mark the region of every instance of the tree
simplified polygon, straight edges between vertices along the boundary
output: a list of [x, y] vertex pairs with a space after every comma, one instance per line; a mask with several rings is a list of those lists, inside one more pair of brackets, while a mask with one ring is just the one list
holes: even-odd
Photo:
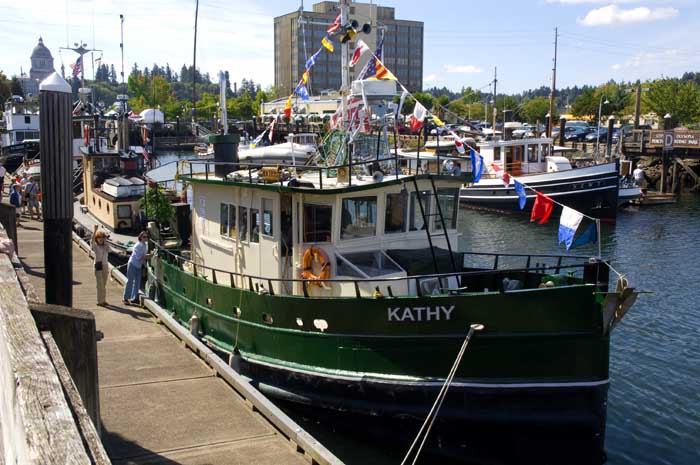
[[462, 88], [461, 92], [463, 103], [470, 104], [480, 102], [482, 98], [481, 92], [475, 90], [470, 87]]
[[145, 195], [140, 201], [140, 205], [144, 209], [146, 217], [154, 220], [160, 225], [166, 226], [169, 225], [174, 216], [175, 212], [174, 208], [169, 200], [163, 192], [157, 186], [153, 188], [147, 188]]
[[594, 117], [597, 115], [598, 107], [598, 102], [596, 98], [594, 88], [586, 86], [578, 97], [574, 101], [571, 109], [574, 116], [581, 117]]
[[114, 65], [112, 65], [114, 64], [110, 65], [109, 78], [111, 84], [113, 85], [117, 84], [117, 73], [116, 73]]
[[0, 69], [0, 98], [3, 102], [10, 98], [11, 94], [11, 82]]
[[667, 114], [671, 115], [673, 125], [696, 122], [700, 116], [700, 90], [697, 84], [692, 81], [683, 82], [677, 79], [662, 79], [654, 81], [650, 85], [650, 91], [643, 93], [643, 99], [647, 106], [658, 115], [660, 119]]
[[511, 110], [514, 118], [519, 116], [519, 103], [517, 98], [513, 96], [505, 95], [501, 95], [496, 97], [496, 107], [498, 112], [497, 119], [503, 119], [503, 110]]
[[18, 95], [23, 97], [24, 96], [24, 92], [20, 79], [15, 76], [13, 76], [11, 80], [11, 91], [12, 95]]
[[549, 99], [545, 97], [534, 97], [536, 98], [526, 99], [521, 106], [519, 114], [523, 121], [529, 122], [534, 124], [538, 120], [544, 123], [546, 115], [549, 113]]

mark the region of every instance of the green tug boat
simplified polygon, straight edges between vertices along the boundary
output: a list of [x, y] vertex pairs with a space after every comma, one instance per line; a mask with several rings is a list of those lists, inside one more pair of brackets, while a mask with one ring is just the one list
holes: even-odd
[[482, 325], [463, 355], [433, 427], [429, 443], [434, 450], [462, 459], [473, 456], [462, 444], [468, 430], [492, 431], [497, 455], [510, 451], [522, 460], [504, 460], [510, 463], [603, 463], [604, 449], [611, 330], [633, 303], [637, 294], [620, 278], [614, 291], [609, 292], [610, 268], [600, 257], [476, 253], [458, 250], [459, 190], [472, 179], [448, 160], [433, 162], [417, 172], [403, 165], [395, 147], [391, 151], [386, 126], [393, 114], [381, 105], [396, 94], [396, 83], [376, 80], [351, 85], [376, 116], [377, 129], [368, 135], [335, 130], [328, 138], [339, 137], [342, 143], [325, 143], [336, 151], [322, 153], [315, 165], [247, 166], [237, 161], [237, 135], [213, 136], [215, 161], [182, 163], [178, 179], [192, 188], [192, 232], [190, 249], [177, 254], [159, 247], [149, 267], [148, 292], [179, 321], [208, 344], [229, 355], [231, 365], [268, 396], [313, 410], [367, 418], [382, 423], [387, 433], [413, 438], [444, 385], [471, 325]]

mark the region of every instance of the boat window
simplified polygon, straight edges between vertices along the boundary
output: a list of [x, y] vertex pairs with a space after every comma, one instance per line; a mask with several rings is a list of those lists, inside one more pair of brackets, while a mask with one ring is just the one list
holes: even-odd
[[384, 233], [387, 234], [404, 232], [406, 225], [406, 216], [408, 200], [407, 192], [405, 190], [400, 193], [391, 194], [387, 194], [386, 199], [385, 222], [385, 228]]
[[341, 235], [341, 239], [350, 239], [374, 236], [376, 232], [377, 197], [358, 197], [356, 198], [347, 198], [342, 200]]
[[527, 147], [526, 145], [527, 155], [527, 160], [530, 162], [536, 162], [538, 161], [537, 156], [537, 146], [532, 145], [528, 145]]
[[240, 205], [238, 208], [239, 232], [239, 240], [243, 241], [247, 241], [248, 223], [248, 209]]
[[374, 277], [403, 272], [404, 270], [392, 260], [382, 251], [377, 250], [375, 251], [367, 251], [344, 254], [343, 258], [353, 265], [369, 277]]
[[[409, 229], [410, 231], [423, 230], [426, 228], [416, 194], [416, 192], [411, 192], [411, 199], [410, 214]], [[421, 202], [426, 216], [430, 215], [431, 211], [431, 193], [427, 191], [421, 191]]]
[[338, 276], [358, 278], [367, 278], [367, 276], [361, 272], [361, 271], [340, 255], [336, 253], [336, 275]]
[[331, 232], [332, 206], [320, 205], [304, 204], [304, 242], [331, 242]]
[[[131, 206], [129, 205], [118, 205], [117, 208], [117, 217], [120, 219], [129, 219], [132, 217], [132, 213]], [[94, 196], [93, 199], [94, 201]]]
[[232, 238], [236, 237], [236, 209], [235, 205], [229, 205], [228, 212], [228, 223], [229, 225], [228, 236]]
[[[438, 192], [438, 200], [445, 224], [448, 229], [456, 229], [457, 213], [458, 199], [459, 189], [440, 189]], [[439, 216], [435, 216], [434, 228], [441, 230], [442, 226]]]
[[251, 242], [259, 242], [260, 223], [259, 219], [259, 210], [255, 208], [251, 208], [250, 211], [251, 233]]
[[493, 147], [493, 160], [496, 161], [500, 161], [501, 159], [501, 152], [500, 147]]
[[229, 236], [229, 205], [225, 203], [220, 203], [220, 235], [225, 236]]
[[549, 156], [550, 146], [548, 145], [542, 145], [542, 157], [543, 159], [548, 156]]
[[262, 219], [262, 234], [266, 236], [273, 236], [273, 203], [271, 199], [262, 198], [262, 208], [263, 212]]

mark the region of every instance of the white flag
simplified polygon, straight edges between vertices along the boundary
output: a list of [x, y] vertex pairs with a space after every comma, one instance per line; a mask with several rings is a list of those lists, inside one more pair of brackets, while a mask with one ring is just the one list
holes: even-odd
[[583, 214], [569, 207], [563, 207], [562, 213], [560, 218], [560, 222], [558, 234], [558, 244], [565, 243], [567, 251], [571, 247], [575, 233], [579, 226], [583, 218]]

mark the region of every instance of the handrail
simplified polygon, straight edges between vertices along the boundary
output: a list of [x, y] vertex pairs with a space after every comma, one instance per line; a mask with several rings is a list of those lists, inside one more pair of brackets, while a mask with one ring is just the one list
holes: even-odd
[[[566, 265], [541, 266], [538, 262], [535, 267], [504, 269], [487, 269], [475, 271], [469, 271], [415, 275], [381, 278], [356, 278], [340, 279], [336, 278], [322, 279], [323, 283], [358, 283], [397, 282], [415, 279], [429, 279], [433, 278], [442, 279], [453, 277], [502, 274], [506, 272], [511, 273], [535, 271], [543, 272], [547, 270], [557, 270], [573, 268], [583, 268], [591, 263], [587, 262], [582, 264]], [[200, 270], [204, 269], [217, 273], [222, 273], [241, 278], [248, 281], [252, 280], [269, 282], [290, 283], [301, 283], [305, 285], [318, 281], [298, 278], [273, 278], [250, 275], [211, 267], [201, 264], [196, 264], [191, 260], [176, 254], [162, 247], [154, 241], [149, 241], [158, 249], [173, 257], [178, 262], [187, 262], [197, 269], [197, 275], [201, 274]], [[549, 255], [533, 255], [536, 257], [565, 258], [580, 258], [576, 257]], [[495, 254], [484, 254], [486, 255], [506, 257], [512, 256], [525, 257], [534, 257], [525, 255]]]

